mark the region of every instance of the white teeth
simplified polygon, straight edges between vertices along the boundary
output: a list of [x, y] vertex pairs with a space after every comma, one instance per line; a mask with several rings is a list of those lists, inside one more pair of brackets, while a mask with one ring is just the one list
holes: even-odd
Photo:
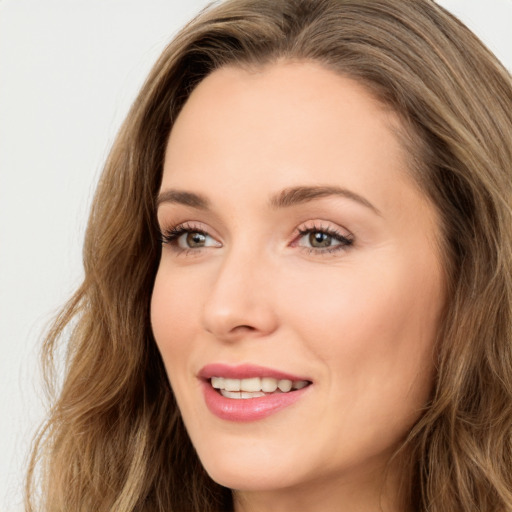
[[254, 392], [249, 392], [241, 391], [237, 392], [229, 391], [221, 389], [220, 391], [223, 396], [228, 398], [239, 399], [246, 399], [255, 398], [263, 396], [266, 394], [260, 391]]
[[293, 383], [289, 380], [283, 379], [284, 380], [279, 380], [278, 385], [279, 389], [283, 392], [289, 392], [292, 388]]
[[212, 387], [219, 390], [223, 396], [231, 398], [253, 398], [257, 396], [264, 396], [265, 393], [273, 393], [278, 390], [285, 393], [294, 390], [298, 390], [303, 388], [308, 385], [308, 381], [303, 380], [297, 381], [293, 381], [286, 379], [278, 380], [274, 378], [266, 377], [259, 378], [259, 377], [243, 379], [235, 379], [219, 377], [211, 377], [211, 383]]
[[241, 381], [238, 379], [232, 379], [226, 378], [228, 379], [224, 379], [224, 385], [222, 386], [225, 390], [230, 391], [240, 391], [241, 387]]
[[258, 377], [255, 378], [241, 379], [240, 384], [240, 388], [242, 391], [253, 392], [260, 391], [261, 389], [261, 379]]
[[220, 377], [212, 377], [211, 379], [211, 383], [212, 387], [216, 389], [220, 389], [222, 388], [224, 383], [224, 379]]
[[261, 387], [262, 391], [270, 393], [275, 392], [278, 386], [277, 379], [266, 377], [261, 379]]

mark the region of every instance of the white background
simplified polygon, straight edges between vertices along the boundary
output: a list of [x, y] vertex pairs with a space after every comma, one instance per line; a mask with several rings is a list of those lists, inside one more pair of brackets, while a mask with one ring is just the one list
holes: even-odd
[[[90, 201], [103, 163], [118, 127], [149, 70], [166, 43], [184, 23], [209, 2], [203, 0], [0, 0], [0, 512], [22, 511], [21, 492], [26, 454], [35, 428], [43, 414], [37, 357], [43, 329], [81, 280], [81, 246]], [[512, 71], [512, 0], [441, 0], [442, 4], [464, 20]]]

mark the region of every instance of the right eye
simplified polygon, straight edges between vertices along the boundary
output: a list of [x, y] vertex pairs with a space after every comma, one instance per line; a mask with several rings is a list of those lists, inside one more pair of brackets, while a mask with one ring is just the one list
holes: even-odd
[[161, 240], [163, 244], [168, 244], [177, 249], [182, 250], [195, 250], [207, 247], [219, 247], [222, 245], [206, 232], [206, 231], [184, 225], [180, 225], [167, 230], [166, 230], [161, 233]]
[[187, 231], [178, 236], [176, 240], [177, 245], [181, 248], [198, 248], [215, 245], [215, 243], [211, 243], [211, 237], [207, 234], [203, 232], [197, 231]]

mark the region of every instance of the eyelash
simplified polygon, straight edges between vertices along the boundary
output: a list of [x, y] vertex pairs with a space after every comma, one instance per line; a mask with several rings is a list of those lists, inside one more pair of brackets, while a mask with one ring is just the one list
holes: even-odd
[[318, 248], [312, 247], [300, 247], [305, 250], [310, 254], [330, 254], [345, 250], [354, 244], [354, 238], [350, 235], [343, 235], [342, 233], [335, 229], [328, 227], [313, 225], [314, 226], [303, 229], [296, 229], [299, 235], [295, 240], [300, 239], [312, 233], [322, 233], [331, 237], [340, 244], [333, 247]]
[[[293, 246], [296, 246], [310, 254], [322, 254], [326, 255], [346, 250], [355, 242], [351, 235], [347, 236], [332, 228], [314, 225], [304, 229], [297, 229], [297, 235], [292, 242]], [[160, 243], [172, 246], [173, 250], [179, 254], [199, 253], [203, 249], [208, 247], [188, 248], [182, 248], [177, 245], [178, 240], [183, 234], [190, 233], [197, 233], [209, 238], [210, 236], [207, 231], [186, 223], [172, 227], [160, 232]], [[322, 233], [331, 237], [340, 244], [331, 247], [317, 248], [313, 247], [306, 247], [298, 245], [298, 241], [311, 233]]]
[[160, 242], [165, 245], [168, 245], [172, 246], [173, 250], [180, 254], [184, 253], [187, 254], [191, 252], [197, 253], [201, 248], [182, 248], [177, 245], [177, 241], [183, 234], [188, 233], [197, 233], [201, 234], [205, 236], [209, 236], [207, 232], [201, 229], [199, 229], [187, 223], [176, 225], [165, 230], [160, 232]]

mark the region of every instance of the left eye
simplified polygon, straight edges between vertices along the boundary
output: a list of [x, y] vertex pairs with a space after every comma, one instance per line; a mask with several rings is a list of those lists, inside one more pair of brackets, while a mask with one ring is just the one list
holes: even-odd
[[314, 249], [329, 249], [340, 248], [351, 245], [354, 241], [352, 239], [342, 235], [340, 233], [336, 233], [326, 230], [311, 229], [311, 230], [302, 231], [299, 239], [297, 245], [303, 247]]
[[307, 240], [310, 246], [316, 248], [322, 248], [329, 247], [333, 245], [333, 243], [336, 244], [337, 240], [334, 240], [333, 236], [323, 232], [312, 232], [307, 235]]

